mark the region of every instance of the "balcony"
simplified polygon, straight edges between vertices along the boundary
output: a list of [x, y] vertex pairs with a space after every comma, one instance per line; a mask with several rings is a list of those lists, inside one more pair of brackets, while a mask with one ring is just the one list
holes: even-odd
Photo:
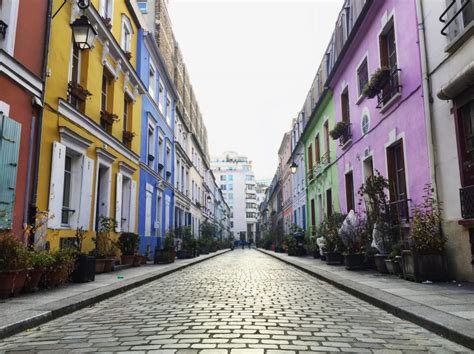
[[352, 123], [346, 123], [346, 124], [339, 138], [339, 145], [343, 148], [347, 146], [352, 140]]
[[395, 66], [383, 72], [379, 86], [379, 90], [377, 94], [377, 99], [378, 101], [377, 108], [382, 110], [387, 108], [389, 104], [396, 96], [400, 94], [401, 88], [399, 77], [399, 72], [402, 70]]
[[469, 186], [460, 189], [461, 214], [463, 219], [467, 219], [474, 218], [474, 186]]

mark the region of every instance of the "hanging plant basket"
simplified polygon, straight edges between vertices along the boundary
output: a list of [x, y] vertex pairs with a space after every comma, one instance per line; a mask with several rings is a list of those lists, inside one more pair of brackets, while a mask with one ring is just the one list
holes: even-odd
[[100, 117], [101, 121], [107, 123], [105, 124], [111, 125], [119, 120], [117, 115], [107, 111], [101, 111], [101, 115]]
[[132, 141], [136, 134], [133, 132], [127, 131], [123, 131], [123, 139], [128, 142], [132, 142]]
[[88, 97], [92, 95], [88, 90], [84, 88], [79, 84], [75, 82], [69, 82], [68, 87], [68, 91], [71, 96], [82, 102], [85, 102], [87, 98]]

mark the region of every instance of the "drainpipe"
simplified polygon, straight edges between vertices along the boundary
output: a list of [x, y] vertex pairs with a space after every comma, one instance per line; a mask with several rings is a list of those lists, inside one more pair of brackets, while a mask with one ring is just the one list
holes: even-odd
[[33, 192], [33, 196], [31, 202], [32, 209], [35, 208], [34, 212], [30, 211], [29, 216], [30, 222], [34, 221], [33, 217], [35, 217], [36, 213], [37, 200], [39, 165], [40, 153], [42, 125], [44, 112], [45, 92], [47, 72], [47, 67], [49, 48], [50, 37], [52, 16], [52, 0], [48, 0], [47, 18], [46, 25], [44, 43], [43, 63], [42, 72], [43, 87], [42, 98], [43, 107], [39, 111], [37, 122], [37, 136], [35, 156], [35, 167], [34, 171]]
[[418, 32], [418, 37], [419, 41], [421, 58], [422, 80], [425, 122], [427, 137], [428, 157], [430, 173], [430, 181], [432, 188], [434, 197], [438, 200], [438, 193], [436, 179], [435, 157], [432, 130], [432, 119], [430, 83], [429, 79], [427, 49], [424, 22], [424, 13], [422, 0], [416, 0], [416, 8]]

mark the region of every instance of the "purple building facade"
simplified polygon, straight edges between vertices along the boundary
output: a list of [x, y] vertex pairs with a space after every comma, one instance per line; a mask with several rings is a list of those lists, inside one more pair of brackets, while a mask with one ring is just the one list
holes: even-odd
[[[408, 221], [411, 206], [421, 202], [424, 186], [430, 182], [429, 160], [423, 100], [422, 81], [415, 1], [388, 0], [368, 2], [364, 5], [365, 13], [361, 14], [348, 37], [336, 64], [337, 68], [329, 79], [329, 85], [334, 94], [336, 122], [342, 121], [349, 124], [346, 132], [342, 135], [337, 152], [340, 190], [339, 194], [341, 211], [346, 212], [352, 209], [358, 211], [358, 190], [368, 177], [378, 171], [390, 181], [389, 196], [402, 221]], [[378, 68], [384, 68], [386, 85], [377, 96], [370, 98], [363, 94], [363, 88]], [[339, 37], [345, 38], [344, 27], [345, 16], [342, 12], [337, 24], [333, 40], [336, 46]], [[342, 34], [337, 33], [340, 27]]]

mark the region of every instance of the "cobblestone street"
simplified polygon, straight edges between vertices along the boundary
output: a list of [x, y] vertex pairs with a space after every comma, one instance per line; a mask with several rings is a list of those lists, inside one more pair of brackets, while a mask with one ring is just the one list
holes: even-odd
[[306, 274], [255, 250], [235, 250], [168, 276], [88, 308], [63, 317], [31, 330], [0, 341], [0, 352], [21, 351], [65, 352], [134, 351], [164, 353], [170, 352], [187, 353], [207, 352], [212, 353], [228, 352], [269, 353], [308, 351], [358, 351], [391, 352], [428, 351], [435, 352], [470, 351], [409, 322], [400, 319]]

